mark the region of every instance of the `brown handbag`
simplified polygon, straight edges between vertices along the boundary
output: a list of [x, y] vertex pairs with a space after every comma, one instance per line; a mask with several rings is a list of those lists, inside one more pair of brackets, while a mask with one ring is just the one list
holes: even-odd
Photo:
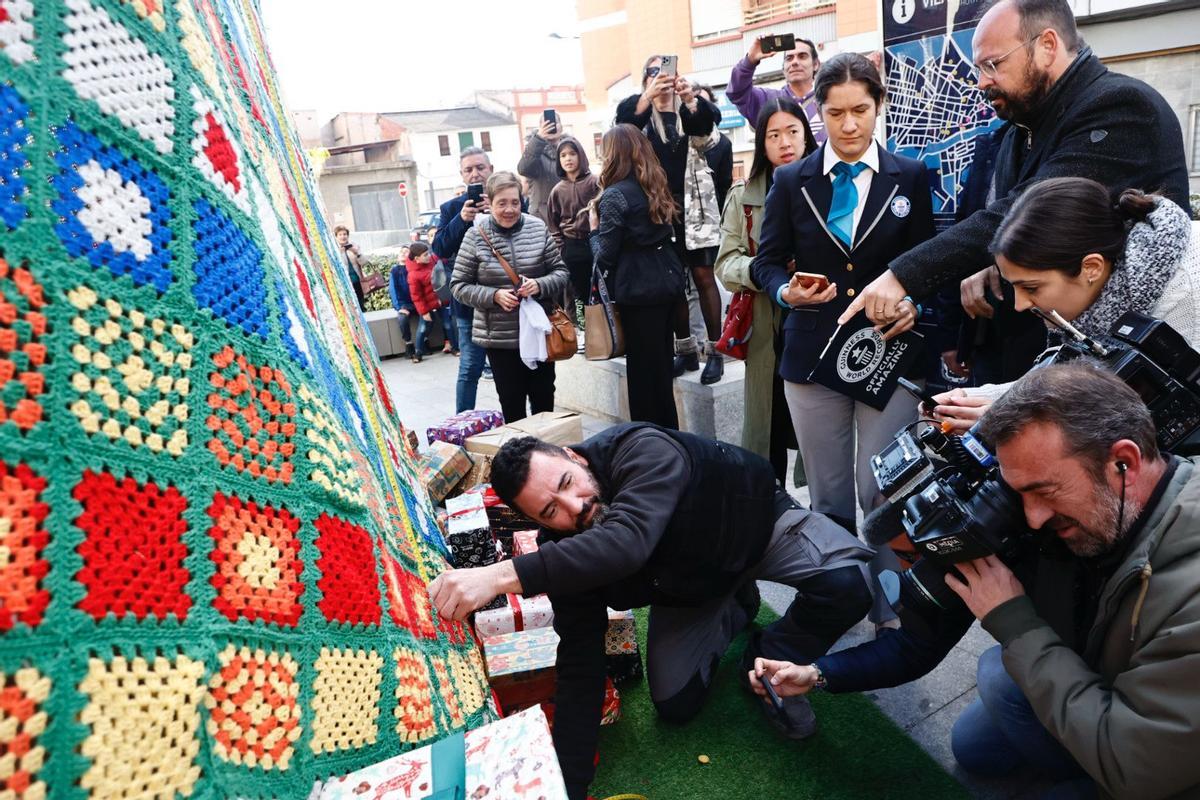
[[625, 355], [625, 343], [619, 310], [609, 295], [603, 274], [593, 268], [593, 296], [585, 307], [585, 357], [589, 360], [607, 360]]
[[[547, 314], [551, 329], [546, 335], [547, 360], [552, 362], [570, 359], [576, 354], [578, 345], [575, 325], [560, 305], [555, 304], [552, 311]], [[521, 282], [520, 277], [491, 241], [484, 228], [481, 224], [476, 229], [499, 262], [516, 288], [520, 288]]]

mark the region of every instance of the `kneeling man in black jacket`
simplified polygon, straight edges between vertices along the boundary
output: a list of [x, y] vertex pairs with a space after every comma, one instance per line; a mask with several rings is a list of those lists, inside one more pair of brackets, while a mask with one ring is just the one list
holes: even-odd
[[[739, 447], [641, 422], [615, 426], [579, 446], [563, 448], [529, 437], [508, 441], [493, 459], [492, 482], [499, 497], [544, 529], [539, 551], [486, 567], [443, 572], [429, 587], [439, 614], [460, 620], [501, 593], [549, 594], [559, 637], [554, 741], [571, 798], [584, 798], [591, 779], [604, 691], [606, 610], [651, 606], [647, 639], [647, 675], [652, 700], [662, 718], [683, 722], [696, 714], [729, 642], [757, 615], [757, 579], [794, 586], [799, 592], [785, 615], [753, 637], [744, 658], [748, 666], [757, 655], [806, 663], [827, 650], [871, 605], [866, 566], [874, 552], [827, 518], [800, 508], [777, 484], [768, 461]], [[782, 715], [764, 705], [770, 719], [791, 739], [811, 735], [816, 727], [811, 707], [798, 696], [787, 700]]]

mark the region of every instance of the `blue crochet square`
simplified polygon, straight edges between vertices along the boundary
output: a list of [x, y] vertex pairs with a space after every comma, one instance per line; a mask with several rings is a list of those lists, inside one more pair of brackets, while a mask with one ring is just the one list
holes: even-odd
[[280, 278], [276, 277], [275, 282], [276, 294], [279, 299], [282, 340], [285, 347], [291, 356], [303, 367], [307, 369], [309, 365], [307, 353], [311, 336], [305, 329], [303, 321], [295, 309], [284, 283]]
[[196, 215], [193, 244], [196, 256], [194, 270], [196, 279], [193, 288], [193, 294], [199, 306], [209, 309], [228, 323], [265, 340], [268, 335], [268, 313], [266, 284], [262, 253], [256, 244], [224, 214], [203, 198], [192, 204]]
[[0, 84], [0, 222], [9, 230], [14, 230], [29, 213], [23, 200], [28, 191], [20, 172], [30, 164], [23, 150], [27, 136], [26, 125], [29, 109], [18, 93], [10, 86]]
[[96, 137], [68, 122], [54, 132], [61, 146], [54, 159], [60, 170], [52, 182], [59, 196], [51, 205], [60, 218], [55, 231], [71, 256], [86, 257], [96, 269], [107, 269], [114, 275], [129, 275], [137, 285], [151, 284], [161, 293], [168, 289], [172, 279], [170, 242], [172, 238], [168, 187], [157, 175], [115, 148], [106, 146]]

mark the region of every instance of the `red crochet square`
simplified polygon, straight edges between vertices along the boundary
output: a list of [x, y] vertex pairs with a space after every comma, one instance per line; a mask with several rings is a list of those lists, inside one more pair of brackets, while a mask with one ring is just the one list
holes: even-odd
[[418, 637], [436, 640], [438, 633], [432, 617], [432, 606], [426, 585], [386, 551], [382, 551], [389, 602], [389, 613], [395, 623], [409, 630]]
[[45, 364], [47, 351], [43, 338], [47, 331], [46, 303], [42, 288], [26, 264], [14, 267], [0, 255], [0, 425], [10, 420], [22, 432], [29, 430], [42, 421], [45, 415], [42, 398], [46, 390], [45, 375], [42, 370]]
[[299, 601], [304, 589], [299, 577], [303, 567], [299, 555], [300, 545], [297, 535], [301, 522], [288, 511], [217, 493], [207, 513], [215, 521], [209, 532], [215, 542], [211, 557], [217, 567], [211, 581], [217, 593], [213, 606], [231, 621], [242, 618], [292, 626], [296, 625], [303, 611]]
[[363, 528], [323, 513], [314, 523], [318, 533], [316, 544], [320, 554], [317, 564], [321, 577], [317, 584], [323, 596], [318, 605], [326, 619], [331, 622], [339, 622], [379, 624], [381, 617], [381, 601], [371, 536]]
[[207, 398], [210, 411], [205, 423], [212, 434], [207, 446], [222, 464], [273, 482], [291, 483], [294, 469], [293, 463], [296, 408], [290, 383], [281, 371], [251, 363], [227, 345], [212, 357], [215, 369], [208, 375], [212, 391]]
[[34, 627], [41, 622], [51, 594], [41, 584], [49, 569], [49, 563], [41, 556], [49, 541], [49, 533], [43, 526], [50, 507], [39, 499], [46, 486], [46, 480], [36, 474], [27, 465], [19, 464], [14, 467], [0, 462], [0, 544], [8, 555], [0, 570], [0, 631], [11, 630], [18, 621]]
[[190, 575], [183, 564], [188, 550], [181, 539], [188, 526], [183, 516], [188, 501], [173, 487], [161, 488], [151, 481], [142, 486], [129, 476], [119, 481], [112, 474], [87, 470], [72, 495], [84, 508], [75, 523], [86, 536], [77, 549], [84, 563], [76, 578], [86, 588], [86, 595], [77, 607], [99, 620], [112, 611], [118, 618], [131, 613], [140, 620], [152, 615], [162, 619], [174, 613], [180, 621], [185, 619], [192, 601], [184, 591]]

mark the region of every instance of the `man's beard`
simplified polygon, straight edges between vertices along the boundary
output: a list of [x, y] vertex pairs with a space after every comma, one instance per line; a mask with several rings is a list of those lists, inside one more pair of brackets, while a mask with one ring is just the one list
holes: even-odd
[[[604, 503], [598, 495], [597, 495], [585, 503], [576, 519], [576, 532], [581, 532], [584, 530], [601, 524], [610, 513], [610, 508], [608, 504]], [[588, 517], [595, 508], [595, 514], [589, 521]]]
[[1102, 555], [1108, 552], [1125, 537], [1142, 511], [1142, 506], [1131, 500], [1126, 501], [1122, 512], [1120, 495], [1105, 484], [1100, 484], [1095, 489], [1093, 499], [1093, 510], [1085, 521], [1057, 515], [1042, 526], [1055, 531], [1072, 523], [1078, 528], [1070, 540], [1062, 541], [1075, 556], [1090, 558]]
[[[1048, 94], [1052, 86], [1052, 82], [1048, 72], [1037, 68], [1031, 61], [1027, 65], [1025, 73], [1025, 84], [1027, 88], [1019, 94], [1012, 94], [1001, 91], [994, 86], [986, 90], [985, 97], [993, 106], [998, 117], [1002, 119], [1018, 122], [1028, 121]], [[993, 102], [997, 97], [1004, 101], [1003, 107], [996, 107]]]

